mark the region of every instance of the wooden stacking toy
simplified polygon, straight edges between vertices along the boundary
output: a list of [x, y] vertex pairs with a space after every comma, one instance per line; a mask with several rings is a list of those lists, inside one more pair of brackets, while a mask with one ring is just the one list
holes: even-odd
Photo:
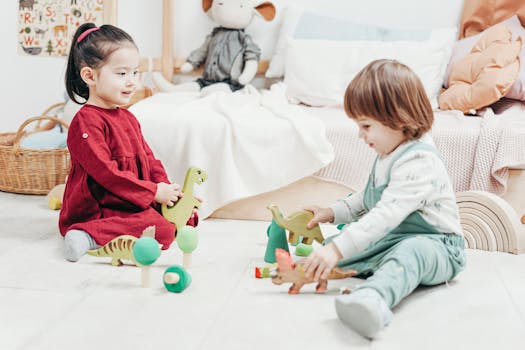
[[300, 243], [296, 246], [295, 251], [295, 255], [303, 257], [307, 257], [308, 256], [313, 252], [313, 248], [312, 245], [308, 245], [303, 243]]
[[473, 249], [478, 249], [490, 251], [497, 251], [518, 254], [525, 252], [525, 230], [516, 211], [510, 205], [510, 204], [497, 195], [488, 192], [480, 191], [467, 191], [456, 193], [456, 198], [459, 210], [461, 224], [467, 247]]
[[191, 267], [192, 259], [192, 252], [196, 249], [198, 242], [198, 236], [197, 231], [194, 227], [186, 225], [177, 231], [177, 235], [176, 240], [178, 246], [183, 252], [183, 265], [186, 269]]
[[165, 270], [163, 277], [163, 281], [164, 285], [168, 291], [175, 293], [179, 293], [183, 291], [191, 284], [192, 280], [191, 276], [183, 266], [177, 265], [172, 265]]
[[289, 251], [288, 244], [286, 236], [286, 232], [284, 228], [280, 227], [273, 219], [271, 223], [267, 229], [268, 241], [266, 250], [264, 258], [264, 261], [268, 263], [276, 263], [275, 254], [275, 249], [280, 248]]
[[158, 242], [154, 239], [155, 231], [155, 226], [150, 226], [144, 230], [143, 235], [138, 239], [135, 242], [132, 249], [134, 258], [137, 263], [141, 265], [142, 287], [150, 287], [150, 265], [154, 263], [159, 257], [161, 253], [160, 246]]

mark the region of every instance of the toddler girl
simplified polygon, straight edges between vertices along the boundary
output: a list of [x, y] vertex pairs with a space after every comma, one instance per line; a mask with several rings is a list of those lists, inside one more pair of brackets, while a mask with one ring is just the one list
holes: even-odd
[[[128, 110], [120, 107], [129, 104], [138, 82], [139, 53], [133, 39], [124, 31], [108, 24], [98, 27], [91, 23], [80, 25], [73, 38], [66, 70], [66, 88], [71, 100], [81, 104], [79, 97], [86, 101], [70, 124], [67, 142], [72, 164], [66, 185], [59, 223], [60, 232], [65, 238], [65, 259], [75, 262], [90, 249], [103, 245], [119, 235], [131, 235], [139, 237], [147, 226], [155, 225], [155, 237], [164, 249], [168, 248], [174, 239], [176, 228], [159, 213], [159, 203], [171, 205], [182, 196], [178, 184], [171, 184], [160, 161], [156, 159], [143, 137], [138, 121]], [[190, 224], [198, 218], [192, 217]]]

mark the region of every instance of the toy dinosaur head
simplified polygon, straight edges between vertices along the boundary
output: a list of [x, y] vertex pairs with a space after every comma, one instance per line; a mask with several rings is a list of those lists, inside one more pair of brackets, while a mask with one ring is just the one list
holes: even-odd
[[283, 218], [283, 215], [280, 210], [278, 206], [274, 204], [269, 204], [267, 207], [267, 209], [271, 212], [273, 217], [276, 219]]
[[193, 182], [199, 185], [200, 185], [207, 180], [207, 176], [208, 177], [206, 172], [200, 168], [196, 167], [190, 167], [188, 170], [186, 177], [191, 178]]
[[290, 255], [286, 250], [279, 248], [278, 247], [275, 251], [275, 255], [277, 264], [279, 271], [286, 271], [293, 270], [294, 268], [294, 264]]
[[288, 252], [278, 247], [275, 251], [275, 256], [277, 264], [277, 269], [271, 272], [272, 283], [277, 284], [282, 284], [284, 281], [283, 277], [283, 273], [288, 271], [292, 271], [295, 267], [290, 255]]

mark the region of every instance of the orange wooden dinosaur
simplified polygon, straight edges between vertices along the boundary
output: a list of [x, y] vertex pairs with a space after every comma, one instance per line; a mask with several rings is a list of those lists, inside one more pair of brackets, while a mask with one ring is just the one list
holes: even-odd
[[[305, 275], [305, 271], [302, 264], [294, 264], [289, 253], [282, 249], [277, 248], [275, 254], [277, 265], [277, 269], [271, 272], [272, 283], [279, 285], [283, 283], [291, 282], [292, 284], [288, 292], [290, 294], [299, 294], [301, 289], [304, 284], [315, 282], [312, 277], [308, 277]], [[329, 274], [328, 279], [319, 281], [316, 287], [316, 293], [324, 293], [327, 289], [327, 280], [336, 279], [342, 279], [354, 276], [358, 273], [354, 270], [346, 270], [336, 267]]]

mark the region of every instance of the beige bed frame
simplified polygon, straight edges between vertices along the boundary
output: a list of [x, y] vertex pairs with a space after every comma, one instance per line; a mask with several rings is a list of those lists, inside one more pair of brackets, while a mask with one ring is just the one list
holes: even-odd
[[[326, 205], [343, 196], [354, 191], [350, 186], [333, 182], [313, 176], [309, 176], [277, 190], [236, 201], [216, 210], [211, 216], [215, 218], [261, 220], [270, 220], [271, 216], [266, 206], [271, 203], [278, 204], [284, 212], [291, 212], [310, 204]], [[149, 58], [142, 58], [140, 64], [140, 71], [160, 71], [166, 79], [171, 80], [173, 74], [180, 72], [181, 65], [185, 62], [185, 58], [176, 58], [173, 53], [173, 41], [174, 25], [172, 16], [174, 5], [173, 0], [163, 0], [162, 19], [162, 52], [161, 57]], [[508, 181], [508, 190], [502, 197], [515, 209], [523, 224], [525, 224], [525, 170], [510, 170], [510, 177]], [[117, 12], [117, 0], [104, 0], [104, 16], [106, 23], [116, 24]], [[260, 61], [258, 74], [263, 74], [268, 66], [268, 61]]]

